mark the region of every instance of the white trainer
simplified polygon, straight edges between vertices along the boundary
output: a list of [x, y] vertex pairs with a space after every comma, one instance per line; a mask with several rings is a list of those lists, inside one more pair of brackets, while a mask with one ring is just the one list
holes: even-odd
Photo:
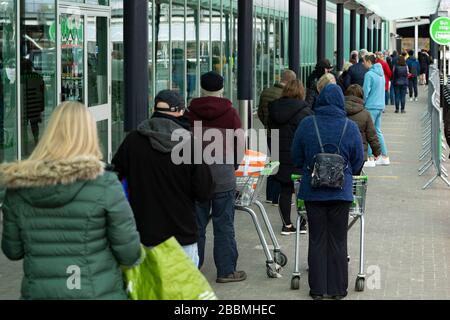
[[409, 101], [412, 102], [413, 102], [413, 98], [410, 98]]
[[414, 101], [417, 102], [418, 100], [418, 98], [415, 98]]
[[370, 158], [365, 162], [364, 167], [367, 168], [371, 168], [376, 167], [376, 163], [374, 159], [370, 159]]
[[377, 166], [378, 165], [386, 166], [390, 165], [390, 161], [389, 157], [380, 156], [375, 162]]

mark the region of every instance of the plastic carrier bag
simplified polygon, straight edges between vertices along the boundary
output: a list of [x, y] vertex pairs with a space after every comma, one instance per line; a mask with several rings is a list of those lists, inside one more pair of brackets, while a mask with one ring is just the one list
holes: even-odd
[[129, 299], [134, 300], [217, 300], [216, 296], [208, 282], [192, 261], [185, 253], [183, 249], [174, 237], [150, 249], [145, 247], [145, 257], [142, 263], [137, 266], [124, 270], [124, 278]]

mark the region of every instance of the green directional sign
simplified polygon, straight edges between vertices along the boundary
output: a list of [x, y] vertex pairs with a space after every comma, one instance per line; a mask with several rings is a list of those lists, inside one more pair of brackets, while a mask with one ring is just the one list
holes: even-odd
[[446, 17], [440, 17], [433, 21], [433, 22], [430, 26], [430, 35], [433, 41], [440, 45], [449, 45], [450, 43], [450, 18]]

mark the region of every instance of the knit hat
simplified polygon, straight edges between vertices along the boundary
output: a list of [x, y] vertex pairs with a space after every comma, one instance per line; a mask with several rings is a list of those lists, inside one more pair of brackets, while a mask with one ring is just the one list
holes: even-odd
[[201, 86], [203, 95], [219, 96], [223, 93], [224, 85], [224, 79], [221, 75], [216, 72], [212, 71], [206, 73], [201, 76]]
[[[171, 90], [163, 90], [159, 92], [155, 98], [155, 110], [158, 111], [165, 111], [176, 112], [185, 109], [185, 105], [183, 97], [180, 96], [178, 92]], [[158, 108], [157, 106], [159, 102], [163, 102], [166, 103], [169, 107], [169, 109], [165, 108]]]

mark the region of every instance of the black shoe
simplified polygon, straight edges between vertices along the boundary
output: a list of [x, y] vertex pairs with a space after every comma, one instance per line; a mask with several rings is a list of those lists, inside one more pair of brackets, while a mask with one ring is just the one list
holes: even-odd
[[347, 295], [347, 294], [343, 295], [337, 295], [331, 296], [331, 299], [337, 300], [341, 300], [345, 298]]
[[216, 279], [216, 282], [219, 283], [224, 283], [237, 282], [246, 280], [247, 276], [245, 272], [243, 271], [235, 271], [235, 272], [229, 275], [224, 277], [220, 277]]
[[296, 229], [292, 224], [290, 227], [284, 226], [283, 225], [281, 235], [288, 235], [296, 233]]
[[402, 110], [401, 113], [404, 114], [407, 112], [404, 110]]
[[395, 110], [395, 113], [399, 113], [399, 110]]
[[316, 294], [310, 293], [311, 298], [314, 300], [323, 300], [324, 298], [325, 297], [321, 294]]

